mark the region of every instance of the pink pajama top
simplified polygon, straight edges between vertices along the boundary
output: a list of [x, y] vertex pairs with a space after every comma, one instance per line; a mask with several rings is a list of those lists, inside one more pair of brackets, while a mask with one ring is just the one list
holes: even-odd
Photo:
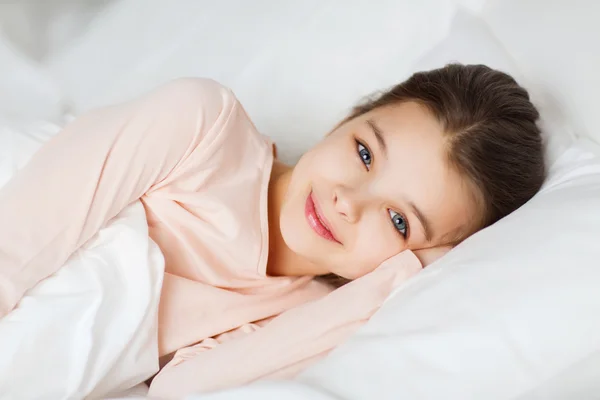
[[[268, 185], [274, 157], [272, 143], [260, 135], [231, 91], [208, 79], [189, 78], [175, 80], [133, 101], [92, 111], [80, 116], [49, 141], [0, 192], [0, 318], [14, 309], [26, 290], [58, 270], [73, 253], [130, 203], [141, 199], [146, 211], [150, 235], [165, 255], [165, 273], [159, 311], [159, 355], [164, 355], [182, 349], [154, 380], [150, 394], [159, 397], [176, 397], [192, 391], [211, 390], [267, 377], [289, 377], [312, 360], [324, 355], [377, 309], [395, 284], [415, 274], [421, 268], [418, 259], [408, 250], [369, 275], [329, 294], [332, 288], [309, 277], [267, 277], [268, 235], [267, 206]], [[348, 301], [365, 293], [358, 305]], [[235, 363], [244, 354], [246, 362]]]

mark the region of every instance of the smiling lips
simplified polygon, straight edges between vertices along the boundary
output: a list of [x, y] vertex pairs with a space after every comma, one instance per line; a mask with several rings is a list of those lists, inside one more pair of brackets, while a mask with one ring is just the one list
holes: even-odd
[[315, 232], [320, 236], [326, 239], [336, 243], [340, 243], [335, 237], [331, 231], [329, 224], [320, 211], [318, 204], [314, 200], [312, 190], [307, 197], [305, 207], [305, 215], [308, 223]]

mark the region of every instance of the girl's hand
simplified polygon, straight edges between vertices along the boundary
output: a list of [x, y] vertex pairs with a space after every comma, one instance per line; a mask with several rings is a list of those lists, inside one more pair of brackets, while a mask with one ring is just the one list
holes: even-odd
[[443, 256], [453, 248], [450, 246], [439, 246], [441, 247], [436, 247], [418, 250], [412, 251], [417, 257], [420, 261], [423, 267], [424, 268], [431, 264]]

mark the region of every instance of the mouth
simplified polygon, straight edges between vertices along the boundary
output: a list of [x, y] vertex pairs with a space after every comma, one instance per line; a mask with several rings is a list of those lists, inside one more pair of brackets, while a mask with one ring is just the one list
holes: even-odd
[[307, 197], [305, 208], [305, 215], [308, 223], [311, 228], [320, 236], [328, 240], [336, 243], [341, 244], [341, 243], [335, 236], [332, 231], [328, 222], [324, 217], [320, 209], [318, 202], [316, 202], [312, 191]]

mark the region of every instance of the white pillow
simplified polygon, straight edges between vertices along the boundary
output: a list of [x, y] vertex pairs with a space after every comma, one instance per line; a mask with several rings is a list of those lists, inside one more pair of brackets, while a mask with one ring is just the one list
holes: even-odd
[[[589, 398], [600, 390], [600, 299], [598, 288], [600, 284], [600, 247], [596, 244], [600, 233], [600, 159], [578, 143], [568, 150], [552, 168], [548, 182], [537, 196], [519, 210], [464, 242], [436, 264], [432, 265], [396, 293], [358, 334], [332, 353], [330, 357], [298, 378], [302, 382], [316, 386], [343, 398], [414, 399], [510, 399], [533, 392], [542, 399]], [[579, 393], [569, 398], [568, 393]]]
[[458, 15], [448, 38], [417, 63], [414, 70], [431, 68], [452, 61], [485, 63], [511, 73], [541, 101], [543, 124], [550, 133], [549, 159], [554, 161], [549, 178], [540, 193], [516, 212], [466, 241], [437, 263], [428, 268], [396, 293], [364, 328], [323, 362], [305, 372], [297, 381], [345, 399], [365, 398], [392, 399], [511, 399], [516, 397], [545, 399], [588, 398], [600, 389], [600, 299], [597, 292], [600, 285], [600, 249], [595, 242], [600, 235], [600, 160], [590, 142], [571, 144], [568, 121], [548, 107], [552, 102], [542, 95], [547, 88], [530, 85], [514, 61], [490, 32], [485, 22], [464, 13]]
[[554, 96], [557, 106], [570, 119], [577, 134], [594, 140], [600, 144], [600, 125], [598, 117], [598, 90], [600, 86], [600, 48], [599, 44], [600, 30], [598, 22], [600, 15], [600, 2], [592, 0], [494, 0], [488, 1], [488, 5], [483, 11], [482, 16], [489, 25], [494, 34], [518, 61], [521, 69], [528, 79], [542, 85]]
[[425, 270], [395, 293], [367, 325], [326, 359], [303, 373], [293, 382], [259, 382], [247, 387], [210, 395], [207, 399], [300, 398], [304, 395], [325, 399], [508, 399], [569, 399], [590, 398], [600, 392], [600, 300], [598, 289], [600, 285], [600, 248], [596, 243], [600, 233], [600, 149], [582, 141], [572, 146], [568, 121], [548, 105], [553, 103], [543, 96], [548, 88], [530, 84], [512, 57], [490, 32], [485, 22], [460, 11], [447, 38], [416, 63], [413, 70], [434, 68], [451, 61], [486, 64], [509, 72], [532, 91], [542, 112], [543, 124], [550, 136], [549, 159], [554, 160], [547, 183], [535, 198], [511, 215], [461, 244], [447, 256]]
[[509, 74], [515, 78], [519, 84], [527, 89], [533, 102], [540, 112], [541, 117], [539, 123], [542, 129], [545, 141], [547, 165], [549, 166], [572, 144], [576, 137], [565, 114], [562, 110], [551, 88], [542, 85], [536, 80], [522, 73], [521, 66], [493, 34], [486, 22], [463, 9], [458, 10], [452, 22], [452, 28], [445, 39], [433, 48], [413, 65], [412, 71], [428, 70], [441, 67], [449, 63], [458, 62], [465, 64], [484, 64]]
[[[69, 399], [91, 397], [101, 398], [128, 389], [145, 380], [158, 370], [157, 313], [163, 276], [164, 260], [158, 246], [149, 239], [145, 214], [142, 204], [137, 202], [123, 211], [82, 248], [72, 255], [63, 268], [27, 292], [15, 310], [0, 320], [0, 393], [8, 398], [39, 399]], [[4, 185], [17, 170], [25, 165], [34, 152], [49, 138], [59, 130], [57, 126], [47, 123], [17, 123], [4, 120], [0, 129], [0, 187]]]

